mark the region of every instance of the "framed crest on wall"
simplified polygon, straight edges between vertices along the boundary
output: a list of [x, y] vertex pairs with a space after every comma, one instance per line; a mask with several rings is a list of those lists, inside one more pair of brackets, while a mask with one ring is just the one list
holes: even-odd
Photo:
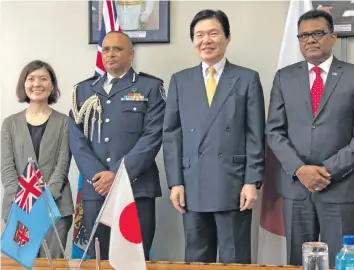
[[[119, 25], [122, 31], [128, 35], [132, 39], [133, 43], [170, 43], [170, 1], [162, 0], [134, 0], [118, 1], [113, 1], [117, 11], [117, 16]], [[99, 40], [102, 21], [103, 0], [88, 0], [89, 8], [89, 44], [97, 44]]]

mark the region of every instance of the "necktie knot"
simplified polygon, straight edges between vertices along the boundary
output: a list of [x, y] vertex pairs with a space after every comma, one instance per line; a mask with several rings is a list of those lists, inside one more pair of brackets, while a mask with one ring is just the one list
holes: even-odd
[[116, 84], [119, 80], [119, 78], [114, 78], [109, 82], [113, 85]]
[[316, 76], [320, 76], [321, 74], [322, 69], [319, 67], [317, 66], [315, 66], [311, 69], [315, 72]]
[[210, 75], [214, 75], [216, 72], [214, 67], [210, 67], [209, 66], [208, 71]]

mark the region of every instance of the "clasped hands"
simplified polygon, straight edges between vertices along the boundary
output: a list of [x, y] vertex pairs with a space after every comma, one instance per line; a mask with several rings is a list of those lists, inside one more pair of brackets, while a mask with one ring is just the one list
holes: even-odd
[[103, 196], [106, 196], [108, 193], [114, 181], [115, 175], [113, 172], [109, 171], [104, 171], [100, 172], [95, 175], [94, 176], [92, 180], [94, 181], [93, 187], [94, 187], [96, 192]]
[[[245, 184], [242, 189], [241, 191], [240, 198], [240, 211], [243, 211], [248, 209], [252, 209], [257, 199], [257, 190], [255, 185], [253, 184]], [[170, 199], [175, 209], [176, 209], [181, 213], [185, 213], [185, 193], [184, 186], [182, 185], [178, 185], [171, 188]]]
[[309, 191], [314, 192], [319, 192], [326, 188], [331, 182], [330, 181], [331, 176], [330, 174], [325, 167], [321, 166], [305, 165], [303, 166], [302, 166], [296, 171], [296, 175], [300, 181]]

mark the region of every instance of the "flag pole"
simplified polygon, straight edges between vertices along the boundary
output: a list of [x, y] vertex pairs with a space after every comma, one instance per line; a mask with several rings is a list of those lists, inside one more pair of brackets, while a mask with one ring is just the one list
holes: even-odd
[[[101, 217], [103, 213], [103, 211], [107, 203], [109, 197], [113, 188], [113, 186], [117, 179], [120, 174], [121, 166], [120, 164], [120, 166], [117, 173], [116, 173], [114, 181], [110, 188], [110, 190], [104, 202], [96, 219], [90, 236], [88, 243], [86, 247], [83, 255], [78, 266], [77, 270], [79, 270], [83, 261], [86, 256], [90, 245], [93, 239], [98, 226], [100, 222]], [[124, 157], [121, 163], [121, 165], [124, 161]]]
[[101, 269], [100, 262], [101, 258], [99, 257], [101, 257], [100, 254], [100, 244], [98, 239], [96, 236], [95, 240], [95, 244], [96, 260], [96, 270], [100, 270]]
[[103, 211], [102, 210], [105, 204], [105, 202], [103, 206], [102, 206], [98, 216], [97, 217], [94, 224], [90, 237], [84, 252], [77, 268], [77, 270], [79, 270], [83, 261], [86, 256], [90, 245], [92, 241], [96, 231], [99, 224], [99, 221]]
[[[53, 229], [56, 235], [61, 251], [63, 254], [64, 260], [66, 261], [68, 268], [69, 270], [70, 268], [70, 266], [68, 260], [65, 255], [65, 251], [61, 242], [59, 234], [57, 228], [56, 228], [54, 219], [48, 202], [46, 196], [46, 194], [42, 188], [42, 193], [44, 201], [47, 207], [49, 217], [50, 217], [52, 223]], [[34, 162], [33, 158], [29, 158], [28, 161], [34, 172], [38, 185], [40, 186], [39, 178], [38, 177], [36, 173], [36, 167], [34, 166]]]
[[49, 263], [51, 267], [51, 269], [54, 269], [53, 262], [51, 257], [50, 252], [45, 239], [44, 239], [42, 244], [47, 257]]

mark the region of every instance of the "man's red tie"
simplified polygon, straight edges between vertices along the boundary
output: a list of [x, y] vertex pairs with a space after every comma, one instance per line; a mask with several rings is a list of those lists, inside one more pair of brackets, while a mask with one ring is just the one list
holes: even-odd
[[316, 66], [311, 69], [315, 72], [316, 76], [316, 77], [312, 86], [311, 91], [312, 104], [313, 114], [315, 116], [317, 112], [320, 102], [320, 101], [323, 91], [324, 86], [322, 77], [321, 76], [321, 68], [317, 66]]

